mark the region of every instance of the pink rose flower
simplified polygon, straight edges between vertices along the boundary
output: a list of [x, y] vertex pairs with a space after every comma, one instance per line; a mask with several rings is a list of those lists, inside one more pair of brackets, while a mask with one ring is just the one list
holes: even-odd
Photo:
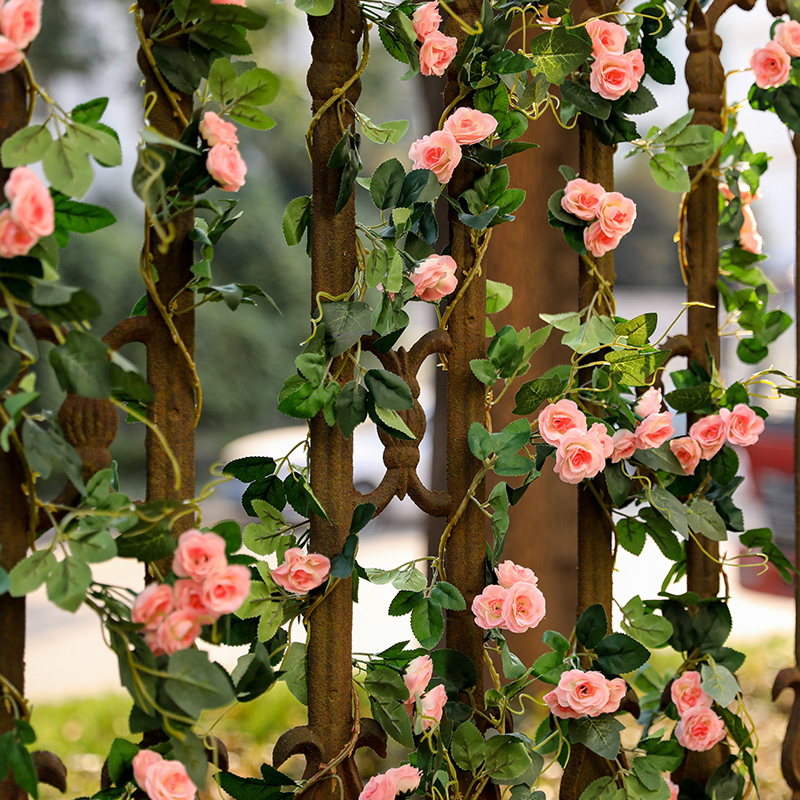
[[433, 669], [433, 664], [430, 655], [423, 655], [412, 660], [408, 665], [403, 675], [404, 682], [409, 692], [409, 701], [413, 701], [423, 694], [432, 677]]
[[690, 436], [676, 438], [671, 440], [669, 445], [672, 452], [678, 460], [686, 475], [693, 475], [702, 455], [700, 447], [696, 441]]
[[793, 20], [779, 22], [776, 26], [773, 37], [773, 41], [777, 42], [787, 53], [791, 57], [800, 57], [800, 22]]
[[713, 702], [712, 698], [700, 688], [701, 678], [700, 673], [694, 670], [689, 670], [674, 680], [671, 686], [671, 698], [680, 716], [684, 715], [689, 709], [704, 707], [710, 708]]
[[539, 433], [546, 443], [555, 446], [559, 445], [565, 434], [573, 428], [585, 433], [587, 429], [586, 417], [574, 401], [564, 398], [542, 410], [538, 417]]
[[764, 47], [754, 51], [750, 59], [750, 66], [754, 73], [756, 85], [763, 89], [771, 88], [780, 86], [787, 82], [791, 66], [791, 59], [786, 50], [776, 41], [770, 41]]
[[599, 220], [591, 223], [588, 227], [583, 230], [584, 243], [587, 249], [594, 257], [600, 257], [613, 250], [617, 247], [622, 237], [621, 235], [610, 235], [605, 232]]
[[560, 24], [562, 18], [561, 16], [555, 17], [550, 17], [548, 13], [549, 8], [542, 9], [541, 6], [538, 10], [538, 16], [536, 21], [543, 30], [550, 30]]
[[330, 571], [330, 559], [318, 553], [305, 554], [300, 548], [291, 548], [285, 552], [283, 564], [271, 572], [271, 576], [276, 583], [291, 593], [299, 595], [305, 594], [321, 585], [327, 578]]
[[387, 770], [386, 774], [391, 776], [395, 782], [399, 793], [404, 793], [413, 791], [418, 788], [422, 775], [422, 771], [407, 764], [405, 764], [398, 767]]
[[670, 791], [670, 795], [669, 800], [678, 800], [679, 786], [672, 781], [668, 778], [665, 778], [665, 781]]
[[155, 764], [163, 760], [162, 756], [154, 751], [147, 749], [142, 749], [134, 757], [132, 763], [135, 781], [140, 788], [145, 789], [146, 774], [148, 769]]
[[226, 4], [239, 6], [244, 7], [246, 6], [246, 0], [210, 0], [211, 4]]
[[432, 31], [425, 39], [420, 48], [419, 57], [421, 74], [428, 76], [433, 75], [442, 76], [457, 54], [458, 43], [456, 38], [447, 36], [438, 31]]
[[23, 52], [9, 39], [4, 36], [0, 36], [0, 73], [5, 73], [15, 68], [24, 60], [25, 56]]
[[186, 649], [192, 645], [201, 631], [201, 623], [196, 613], [190, 609], [181, 609], [172, 612], [165, 617], [158, 627], [154, 637], [149, 640], [146, 635], [145, 639], [155, 654], [153, 644], [165, 653], [171, 655], [180, 650]]
[[8, 0], [0, 12], [0, 32], [19, 48], [24, 49], [37, 37], [41, 27], [42, 0]]
[[409, 151], [409, 157], [414, 162], [412, 169], [428, 169], [433, 171], [440, 183], [445, 184], [449, 181], [462, 156], [461, 148], [452, 133], [443, 130], [434, 132], [414, 142]]
[[220, 143], [213, 146], [209, 151], [206, 162], [206, 168], [213, 179], [218, 182], [224, 191], [236, 191], [244, 185], [247, 168], [237, 148]]
[[136, 596], [131, 609], [131, 620], [135, 623], [143, 624], [146, 629], [155, 630], [167, 615], [175, 609], [175, 601], [172, 587], [167, 584], [154, 582], [149, 584]]
[[447, 700], [446, 690], [443, 685], [439, 684], [421, 697], [420, 702], [420, 714], [423, 730], [429, 730], [437, 726], [441, 721], [443, 710]]
[[756, 443], [765, 426], [764, 420], [754, 410], [744, 403], [739, 403], [732, 410], [725, 408], [720, 409], [719, 414], [725, 425], [726, 439], [732, 444], [743, 446], [749, 446]]
[[[197, 616], [201, 624], [209, 624], [218, 618], [219, 614], [213, 611], [206, 606], [204, 598], [204, 583], [190, 578], [176, 580], [174, 587], [175, 608], [192, 610]], [[223, 570], [213, 576], [225, 574]]]
[[608, 434], [606, 426], [602, 422], [597, 422], [592, 425], [587, 432], [589, 436], [594, 436], [602, 445], [604, 458], [609, 458], [613, 454], [614, 444], [612, 437]]
[[249, 595], [251, 578], [249, 569], [245, 566], [240, 564], [233, 564], [218, 572], [214, 572], [203, 581], [201, 597], [201, 602], [208, 611], [218, 616], [237, 611]]
[[641, 397], [634, 408], [635, 413], [643, 418], [660, 411], [662, 404], [662, 390], [651, 386]]
[[27, 254], [38, 241], [38, 237], [31, 234], [13, 220], [9, 210], [5, 209], [0, 214], [0, 257], [8, 259]]
[[509, 589], [517, 583], [522, 582], [531, 584], [534, 586], [538, 586], [538, 578], [532, 570], [515, 564], [511, 560], [506, 560], [498, 565], [495, 571], [500, 586], [504, 588]]
[[726, 734], [722, 719], [710, 708], [705, 706], [696, 706], [685, 711], [675, 729], [675, 735], [680, 745], [687, 749], [700, 752], [707, 751], [723, 740]]
[[592, 55], [596, 58], [602, 54], [622, 54], [627, 40], [627, 32], [625, 28], [618, 24], [598, 18], [594, 18], [587, 23], [586, 30], [590, 36], [593, 48]]
[[503, 607], [509, 590], [499, 585], [488, 585], [483, 592], [475, 597], [471, 605], [471, 610], [475, 617], [475, 623], [480, 627], [487, 630], [501, 626], [504, 622]]
[[54, 203], [48, 188], [34, 172], [26, 167], [17, 167], [12, 170], [3, 190], [10, 203], [10, 213], [14, 222], [33, 236], [40, 238], [53, 234], [55, 227]]
[[756, 219], [754, 213], [749, 205], [743, 205], [742, 210], [744, 216], [744, 220], [739, 233], [739, 241], [740, 245], [743, 249], [755, 254], [761, 254], [763, 246], [763, 237], [758, 233]]
[[625, 53], [602, 53], [597, 56], [591, 67], [590, 76], [590, 89], [607, 100], [617, 100], [629, 91], [636, 92], [643, 73], [643, 59], [640, 51], [636, 50]]
[[637, 446], [635, 433], [626, 429], [618, 429], [612, 438], [613, 448], [611, 459], [613, 463], [617, 463], [622, 460], [630, 458], [635, 452]]
[[697, 442], [700, 448], [703, 459], [711, 459], [721, 448], [725, 442], [726, 434], [725, 423], [719, 414], [713, 414], [702, 418], [693, 424], [689, 430], [689, 436]]
[[514, 633], [522, 633], [538, 625], [545, 616], [546, 604], [544, 596], [537, 586], [531, 583], [516, 582], [507, 592], [503, 605], [503, 627]]
[[[742, 206], [748, 205], [755, 200], [761, 199], [761, 195], [760, 190], [756, 190], [756, 193], [752, 193], [748, 184], [739, 179], [738, 186]], [[718, 187], [720, 192], [727, 202], [733, 200], [735, 196], [726, 182], [719, 182]]]
[[670, 438], [674, 433], [674, 429], [672, 423], [672, 412], [662, 412], [649, 415], [637, 425], [635, 432], [637, 443], [637, 448], [643, 450], [658, 447]]
[[226, 544], [224, 539], [216, 533], [203, 533], [196, 529], [190, 529], [180, 535], [172, 566], [174, 573], [180, 577], [190, 577], [200, 581], [212, 574], [224, 570], [227, 566], [227, 560], [225, 552]]
[[592, 478], [604, 468], [606, 458], [604, 454], [605, 450], [602, 442], [594, 436], [576, 429], [567, 432], [562, 438], [556, 451], [556, 462], [554, 470], [564, 482], [575, 484], [579, 483], [585, 478]]
[[412, 25], [418, 39], [422, 42], [432, 33], [437, 31], [442, 21], [442, 19], [438, 11], [438, 0], [433, 0], [430, 2], [426, 3], [415, 10], [412, 16]]
[[199, 131], [202, 136], [210, 147], [220, 143], [224, 144], [230, 147], [234, 147], [239, 144], [236, 125], [231, 122], [227, 122], [214, 112], [205, 112], [202, 120], [199, 125]]
[[477, 143], [485, 139], [497, 129], [497, 120], [490, 114], [466, 107], [459, 107], [445, 122], [442, 129], [452, 134], [458, 145], [468, 145]]
[[144, 789], [150, 800], [193, 800], [196, 794], [197, 789], [189, 777], [185, 767], [179, 760], [161, 760], [149, 766], [146, 773]]
[[396, 780], [388, 773], [383, 773], [373, 776], [365, 785], [359, 796], [358, 800], [392, 800], [396, 795], [398, 790]]
[[621, 236], [627, 234], [632, 229], [636, 216], [636, 206], [634, 201], [618, 192], [607, 192], [599, 202], [597, 210], [597, 218], [603, 230], [607, 236]]
[[602, 185], [590, 182], [581, 178], [575, 178], [567, 183], [564, 195], [561, 200], [561, 206], [567, 212], [583, 220], [589, 221], [596, 218], [599, 204], [606, 192]]
[[554, 716], [564, 719], [577, 719], [584, 716], [595, 717], [603, 713], [612, 713], [618, 710], [619, 705], [627, 690], [624, 679], [618, 678], [609, 681], [599, 672], [574, 669], [563, 673], [556, 688], [543, 697]]
[[415, 284], [414, 296], [419, 297], [423, 300], [437, 302], [454, 291], [457, 287], [458, 279], [456, 275], [457, 265], [454, 259], [447, 255], [432, 255], [420, 262], [410, 276], [410, 280]]

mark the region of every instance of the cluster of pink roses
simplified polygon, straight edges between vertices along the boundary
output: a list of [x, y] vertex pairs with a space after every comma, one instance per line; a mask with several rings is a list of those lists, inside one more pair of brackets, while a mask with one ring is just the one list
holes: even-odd
[[597, 671], [583, 671], [579, 669], [571, 669], [562, 674], [556, 688], [543, 697], [554, 716], [563, 719], [577, 719], [584, 716], [595, 717], [603, 713], [613, 713], [618, 710], [619, 705], [627, 690], [626, 684], [623, 678], [606, 679], [604, 675]]
[[327, 578], [330, 571], [330, 560], [323, 555], [314, 553], [306, 554], [299, 548], [291, 548], [286, 551], [283, 564], [271, 571], [271, 576], [276, 583], [291, 593], [298, 595], [303, 595], [322, 584]]
[[779, 22], [775, 27], [773, 38], [767, 45], [754, 51], [750, 59], [750, 66], [754, 73], [756, 85], [760, 88], [765, 89], [779, 87], [788, 81], [791, 68], [791, 58], [800, 56], [800, 22], [793, 20]]
[[40, 32], [41, 24], [42, 0], [8, 0], [5, 4], [0, 0], [0, 73], [8, 72], [18, 66], [25, 57], [24, 50]]
[[409, 157], [413, 162], [413, 169], [427, 169], [432, 170], [441, 184], [448, 183], [462, 156], [461, 146], [475, 144], [490, 136], [497, 129], [497, 121], [492, 115], [467, 107], [460, 107], [445, 122], [442, 130], [438, 130], [414, 142], [409, 151]]
[[402, 678], [409, 692], [409, 698], [405, 703], [410, 719], [416, 707], [418, 714], [418, 718], [422, 730], [429, 730], [441, 722], [444, 707], [447, 701], [446, 691], [443, 685], [438, 685], [429, 691], [425, 691], [431, 679], [433, 670], [433, 663], [429, 655], [423, 655], [409, 662]]
[[4, 187], [4, 193], [11, 206], [0, 213], [0, 257], [9, 258], [27, 254], [40, 238], [52, 234], [55, 228], [55, 214], [53, 200], [48, 189], [34, 172], [26, 167], [17, 167], [11, 171], [10, 176]]
[[591, 38], [594, 58], [590, 72], [590, 89], [607, 100], [617, 100], [629, 91], [635, 92], [644, 74], [644, 63], [642, 54], [639, 49], [624, 52], [627, 39], [627, 32], [625, 28], [615, 23], [595, 18], [585, 26]]
[[675, 736], [681, 746], [694, 751], [706, 751], [724, 739], [726, 734], [723, 721], [711, 708], [713, 700], [700, 686], [702, 676], [696, 671], [687, 671], [673, 681], [671, 688], [671, 698], [680, 716], [680, 720], [675, 729]]
[[225, 539], [214, 533], [205, 533], [192, 529], [181, 534], [173, 561], [173, 571], [178, 577], [173, 587], [165, 583], [150, 583], [135, 599], [131, 612], [131, 621], [144, 625], [143, 634], [146, 642], [155, 655], [171, 654], [191, 646], [199, 634], [203, 625], [214, 623], [220, 616], [237, 611], [250, 592], [250, 570], [244, 565], [228, 564], [225, 549]]
[[457, 38], [444, 35], [439, 29], [442, 19], [438, 10], [438, 0], [433, 0], [417, 8], [412, 17], [412, 26], [421, 44], [419, 56], [421, 74], [428, 76], [432, 75], [441, 76], [456, 56], [458, 45]]
[[410, 793], [418, 788], [422, 775], [421, 771], [407, 764], [399, 767], [389, 769], [384, 773], [373, 776], [367, 783], [360, 794], [358, 800], [392, 800], [399, 794]]
[[700, 460], [713, 458], [726, 442], [740, 446], [749, 446], [756, 443], [765, 426], [764, 420], [751, 408], [743, 403], [739, 403], [733, 409], [721, 408], [718, 414], [707, 415], [696, 422], [690, 427], [688, 436], [676, 438], [670, 442], [670, 448], [687, 475], [693, 475]]
[[456, 274], [457, 265], [454, 259], [447, 255], [433, 255], [420, 262], [410, 276], [410, 280], [415, 284], [414, 296], [426, 301], [437, 302], [454, 291], [458, 282]]
[[538, 586], [538, 578], [532, 570], [517, 565], [508, 560], [498, 565], [495, 572], [499, 583], [487, 586], [482, 593], [474, 598], [471, 607], [477, 625], [484, 629], [498, 628], [516, 633], [522, 633], [538, 625], [545, 616], [546, 608], [545, 598]]
[[200, 133], [210, 147], [206, 162], [206, 168], [211, 176], [220, 186], [225, 191], [236, 191], [244, 185], [247, 168], [238, 149], [238, 139], [236, 126], [232, 123], [225, 121], [213, 112], [205, 112], [199, 127]]
[[594, 257], [599, 257], [616, 248], [622, 237], [632, 229], [637, 214], [635, 202], [618, 192], [607, 192], [599, 183], [593, 183], [581, 178], [575, 178], [567, 183], [561, 205], [566, 212], [590, 223], [583, 231], [584, 244]]
[[135, 756], [132, 763], [135, 781], [151, 800], [192, 800], [196, 795], [197, 790], [188, 775], [186, 768], [180, 761], [163, 759], [161, 755], [151, 750], [143, 749]]
[[[763, 245], [763, 237], [758, 233], [756, 220], [751, 207], [752, 202], [761, 198], [760, 190], [752, 194], [746, 183], [740, 180], [739, 185], [742, 210], [744, 220], [739, 232], [739, 243], [743, 249], [755, 254], [761, 254]], [[725, 200], [729, 202], [734, 199], [734, 195], [727, 183], [721, 182], [718, 187]]]

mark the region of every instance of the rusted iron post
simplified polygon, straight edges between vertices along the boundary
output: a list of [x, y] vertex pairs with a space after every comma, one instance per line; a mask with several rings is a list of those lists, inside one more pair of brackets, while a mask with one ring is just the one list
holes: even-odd
[[[194, 304], [194, 295], [183, 288], [192, 280], [193, 242], [188, 238], [194, 226], [194, 213], [187, 210], [173, 220], [174, 236], [165, 252], [161, 252], [158, 235], [146, 225], [146, 256], [158, 276], [155, 288], [159, 303], [149, 293], [147, 307], [147, 381], [156, 399], [148, 407], [148, 419], [163, 435], [176, 459], [180, 475], [178, 480], [169, 455], [149, 427], [146, 433], [145, 444], [147, 455], [146, 497], [148, 501], [191, 498], [194, 494], [195, 468], [195, 418], [196, 396], [195, 381], [189, 359], [194, 359], [194, 311], [187, 310]], [[170, 138], [179, 139], [185, 127], [140, 47], [137, 61], [145, 79], [145, 93], [157, 97], [150, 110], [149, 119], [151, 125]], [[157, 0], [140, 0], [139, 6], [143, 13], [142, 26], [147, 37], [159, 7]], [[187, 120], [192, 115], [192, 97], [173, 90], [171, 95]], [[176, 535], [193, 524], [193, 515], [185, 515], [176, 522], [172, 532]], [[169, 40], [177, 47], [186, 47], [185, 41]], [[175, 335], [165, 319], [169, 314]]]

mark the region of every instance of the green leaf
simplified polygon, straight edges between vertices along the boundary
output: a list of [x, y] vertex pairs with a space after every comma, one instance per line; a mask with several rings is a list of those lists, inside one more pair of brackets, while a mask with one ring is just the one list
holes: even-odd
[[69, 542], [70, 552], [77, 560], [89, 563], [101, 563], [114, 558], [117, 554], [116, 544], [110, 530], [106, 529], [98, 531], [91, 531], [82, 535], [76, 534], [70, 537]]
[[436, 646], [444, 633], [444, 617], [441, 606], [431, 597], [424, 597], [421, 602], [417, 603], [411, 613], [411, 628], [421, 647], [430, 650]]
[[483, 737], [475, 725], [471, 721], [467, 721], [458, 726], [453, 736], [450, 751], [454, 761], [463, 770], [475, 773], [485, 758], [486, 749]]
[[659, 447], [643, 450], [636, 450], [632, 459], [654, 470], [662, 470], [671, 474], [678, 475], [683, 475], [685, 474], [678, 460], [669, 448], [669, 443], [667, 441]]
[[608, 624], [604, 608], [598, 603], [591, 606], [583, 612], [576, 624], [575, 633], [577, 638], [583, 645], [589, 649], [594, 649], [597, 644], [607, 635]]
[[326, 16], [333, 8], [334, 4], [334, 0], [295, 0], [296, 7], [301, 11], [311, 16]]
[[47, 579], [47, 594], [49, 600], [63, 609], [74, 613], [81, 605], [88, 589], [92, 582], [92, 571], [86, 563], [72, 556], [66, 556], [53, 568]]
[[670, 351], [662, 351], [647, 353], [628, 350], [613, 350], [605, 354], [605, 361], [612, 365], [610, 371], [613, 379], [626, 386], [639, 386], [648, 385], [649, 379], [670, 357]]
[[486, 359], [474, 359], [470, 361], [470, 368], [477, 379], [482, 383], [488, 386], [493, 386], [498, 379], [498, 371], [492, 363], [492, 362]]
[[256, 106], [244, 102], [240, 102], [231, 109], [229, 113], [232, 119], [250, 128], [257, 130], [268, 130], [275, 127], [276, 123], [274, 119]]
[[363, 114], [359, 112], [358, 117], [362, 132], [367, 138], [379, 144], [398, 144], [408, 129], [409, 123], [405, 120], [388, 121], [383, 123], [375, 123]]
[[687, 192], [691, 185], [691, 181], [684, 165], [679, 162], [668, 152], [661, 152], [651, 157], [649, 164], [652, 177], [657, 185], [669, 192]]
[[439, 580], [433, 587], [430, 594], [430, 598], [443, 608], [459, 611], [466, 609], [466, 603], [462, 594], [455, 586], [445, 581]]
[[502, 648], [501, 658], [503, 669], [503, 673], [506, 678], [513, 681], [521, 678], [527, 673], [527, 669], [521, 660], [509, 650], [507, 643]]
[[[491, 314], [499, 312], [508, 306], [513, 298], [513, 287], [507, 284], [487, 279], [486, 284], [487, 301], [486, 299], [486, 313]], [[492, 174], [496, 171], [495, 169]]]
[[275, 472], [276, 464], [274, 458], [263, 456], [247, 456], [228, 462], [222, 470], [222, 474], [229, 475], [243, 482], [249, 483], [258, 479], [267, 477]]
[[211, 4], [203, 14], [204, 20], [210, 23], [236, 24], [249, 30], [259, 30], [266, 25], [267, 17], [247, 7], [230, 4]]
[[694, 165], [702, 163], [715, 152], [715, 129], [706, 125], [689, 125], [677, 134], [665, 140], [662, 134], [661, 138], [666, 146], [665, 152], [681, 163], [687, 165]]
[[116, 217], [107, 209], [103, 207], [71, 200], [59, 192], [55, 192], [53, 197], [55, 210], [55, 220], [57, 228], [62, 228], [68, 231], [84, 234], [96, 231], [116, 223]]
[[70, 115], [73, 121], [90, 125], [99, 122], [108, 105], [109, 98], [105, 97], [99, 97], [78, 105], [71, 110]]
[[396, 671], [386, 667], [379, 667], [369, 671], [364, 681], [364, 687], [370, 696], [384, 701], [393, 700], [403, 703], [408, 700], [409, 692], [401, 676]]
[[108, 773], [113, 783], [119, 786], [123, 785], [133, 780], [132, 760], [139, 752], [140, 748], [134, 743], [118, 737], [113, 742], [108, 756], [107, 763]]
[[524, 773], [531, 765], [531, 759], [524, 743], [514, 736], [507, 734], [501, 734], [490, 738], [485, 743], [485, 761], [484, 768], [494, 781], [502, 783], [511, 781]]
[[732, 673], [726, 668], [713, 662], [701, 664], [701, 689], [705, 692], [722, 707], [726, 707], [731, 704], [740, 690], [738, 683]]
[[696, 645], [703, 651], [723, 645], [730, 634], [732, 627], [732, 621], [730, 611], [726, 603], [720, 600], [709, 603], [702, 607], [694, 619], [693, 625], [696, 632]]
[[49, 576], [51, 572], [57, 565], [57, 561], [51, 550], [38, 550], [15, 565], [9, 574], [10, 582], [10, 593], [12, 597], [21, 597], [36, 590]]
[[214, 100], [221, 104], [229, 104], [235, 96], [235, 86], [238, 79], [238, 75], [235, 68], [229, 59], [222, 58], [218, 58], [213, 63], [209, 72], [207, 87]]
[[367, 418], [367, 392], [363, 385], [356, 385], [354, 381], [349, 381], [342, 389], [336, 398], [335, 407], [336, 422], [345, 437], [350, 438], [354, 429]]
[[630, 636], [620, 633], [612, 633], [596, 645], [594, 649], [597, 656], [598, 664], [605, 673], [612, 674], [624, 674], [637, 669], [646, 662], [649, 656], [648, 650]]
[[194, 718], [198, 718], [203, 710], [217, 708], [234, 702], [235, 698], [229, 678], [223, 669], [217, 664], [209, 661], [208, 653], [193, 648], [176, 652], [170, 656], [168, 668], [169, 678], [164, 681], [164, 691], [178, 706]]
[[647, 496], [651, 506], [661, 514], [684, 539], [689, 539], [689, 528], [687, 510], [684, 504], [667, 491], [658, 486], [647, 489]]
[[668, 404], [679, 413], [696, 411], [710, 405], [712, 401], [711, 386], [709, 382], [704, 382], [696, 386], [673, 390], [665, 395], [665, 399]]
[[381, 210], [396, 207], [400, 199], [406, 175], [404, 168], [398, 160], [393, 158], [383, 163], [375, 170], [370, 183], [370, 195], [376, 207]]
[[606, 759], [615, 759], [620, 750], [620, 732], [624, 729], [624, 725], [608, 714], [603, 714], [594, 718], [569, 719], [568, 725], [570, 742], [583, 744], [589, 749]]
[[325, 326], [325, 339], [329, 356], [335, 357], [343, 353], [359, 341], [362, 336], [367, 335], [372, 331], [372, 310], [366, 303], [362, 302], [325, 302], [321, 304]]
[[631, 477], [626, 471], [622, 462], [615, 464], [607, 464], [603, 472], [610, 497], [616, 506], [619, 507], [626, 501], [630, 493]]
[[687, 511], [687, 520], [690, 530], [715, 541], [725, 541], [727, 537], [727, 529], [724, 521], [717, 512], [713, 504], [707, 500], [701, 499], [695, 501]]
[[565, 27], [559, 26], [548, 32], [538, 36], [531, 41], [529, 47], [529, 55], [535, 61], [537, 70], [543, 73], [551, 83], [562, 84], [566, 76], [586, 61], [590, 55], [592, 47], [590, 42], [579, 36], [568, 32]]
[[17, 131], [4, 141], [0, 150], [0, 156], [3, 166], [8, 169], [29, 164], [41, 160], [50, 147], [53, 140], [45, 124], [29, 126]]
[[183, 739], [172, 736], [170, 740], [175, 757], [184, 765], [191, 780], [195, 786], [205, 788], [208, 770], [208, 761], [202, 740], [190, 730], [183, 732]]
[[410, 389], [402, 377], [384, 370], [376, 369], [370, 369], [364, 376], [364, 382], [371, 395], [375, 405], [384, 408], [396, 410], [405, 410], [413, 407], [413, 400]]
[[99, 128], [75, 122], [69, 129], [69, 135], [74, 138], [80, 148], [92, 156], [103, 165], [112, 167], [121, 165], [122, 155], [119, 141], [111, 134]]
[[385, 667], [380, 667], [369, 672], [364, 681], [365, 688], [370, 697], [371, 708], [374, 717], [389, 735], [401, 744], [407, 747], [413, 747], [413, 736], [408, 714], [403, 704], [408, 698], [408, 690], [399, 674], [393, 670]]
[[658, 648], [664, 646], [672, 636], [673, 628], [671, 624], [666, 618], [647, 611], [641, 599], [637, 594], [622, 608], [623, 616], [621, 626], [626, 633], [648, 648]]
[[611, 103], [592, 90], [588, 85], [576, 83], [568, 80], [561, 84], [560, 89], [563, 100], [571, 104], [581, 111], [603, 120], [608, 119], [611, 111]]
[[70, 197], [82, 197], [88, 190], [92, 183], [94, 175], [89, 160], [89, 156], [74, 139], [64, 135], [53, 141], [43, 158], [42, 163], [45, 175], [51, 186], [55, 189]]
[[400, 590], [391, 602], [388, 611], [389, 616], [403, 616], [411, 612], [423, 599], [423, 595], [421, 591]]
[[60, 385], [64, 390], [90, 398], [105, 399], [111, 395], [111, 379], [109, 363], [106, 359], [108, 348], [104, 343], [84, 331], [71, 330], [68, 334], [64, 343], [50, 351], [49, 359]]
[[267, 69], [256, 67], [245, 72], [238, 76], [233, 86], [233, 95], [236, 99], [236, 104], [242, 103], [251, 106], [261, 106], [271, 104], [278, 94], [280, 83], [278, 77]]
[[515, 403], [514, 414], [526, 415], [534, 412], [545, 399], [550, 399], [560, 394], [563, 389], [563, 383], [557, 375], [546, 377], [537, 378], [522, 385], [515, 395]]
[[396, 411], [376, 406], [370, 403], [368, 409], [374, 412], [369, 415], [377, 424], [392, 435], [407, 440], [416, 440], [415, 436]]

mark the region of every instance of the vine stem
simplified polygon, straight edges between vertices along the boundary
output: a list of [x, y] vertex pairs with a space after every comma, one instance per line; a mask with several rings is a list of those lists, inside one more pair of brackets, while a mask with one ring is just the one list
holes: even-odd
[[482, 263], [486, 253], [492, 233], [491, 228], [486, 232], [480, 244], [477, 248], [475, 261], [462, 283], [456, 296], [448, 306], [443, 316], [439, 325], [439, 330], [445, 330], [450, 316], [457, 305], [476, 276], [480, 275], [482, 270]]

